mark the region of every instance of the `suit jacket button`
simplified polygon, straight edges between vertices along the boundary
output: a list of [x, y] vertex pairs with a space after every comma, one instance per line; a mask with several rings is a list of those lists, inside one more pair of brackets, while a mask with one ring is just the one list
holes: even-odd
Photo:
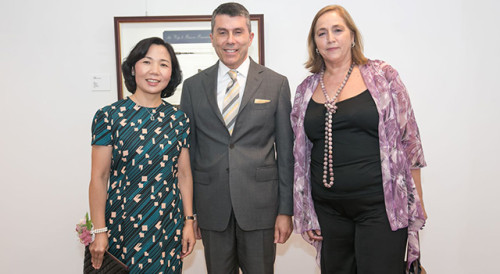
[[235, 148], [234, 147], [234, 144], [230, 144], [229, 147], [231, 149]]

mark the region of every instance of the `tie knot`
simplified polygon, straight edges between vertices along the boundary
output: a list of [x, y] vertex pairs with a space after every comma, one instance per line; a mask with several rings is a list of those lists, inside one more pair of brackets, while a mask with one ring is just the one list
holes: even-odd
[[229, 72], [228, 70], [229, 77], [230, 75], [231, 80], [234, 80], [232, 81], [236, 80], [237, 76], [237, 71], [235, 70], [230, 70]]

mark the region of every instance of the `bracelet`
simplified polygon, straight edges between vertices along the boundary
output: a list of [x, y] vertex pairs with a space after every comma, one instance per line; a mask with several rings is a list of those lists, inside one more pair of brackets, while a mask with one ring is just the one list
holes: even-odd
[[184, 219], [185, 221], [190, 220], [196, 220], [196, 215], [192, 215], [194, 216], [184, 216]]
[[108, 231], [108, 228], [106, 227], [103, 228], [90, 230], [92, 231], [90, 233], [94, 235], [95, 234], [103, 233]]

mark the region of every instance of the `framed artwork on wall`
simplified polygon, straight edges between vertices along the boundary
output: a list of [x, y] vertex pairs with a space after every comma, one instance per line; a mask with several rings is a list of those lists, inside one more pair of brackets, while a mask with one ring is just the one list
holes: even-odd
[[[211, 30], [211, 15], [195, 15], [193, 16], [158, 16], [136, 17], [114, 17], [116, 66], [118, 99], [122, 99], [131, 95], [126, 88], [122, 77], [121, 64], [133, 48], [140, 40], [150, 37], [159, 37], [172, 45], [179, 61], [184, 80], [203, 70], [213, 65], [219, 59], [213, 48], [209, 37]], [[250, 15], [252, 32], [254, 33], [253, 42], [249, 49], [249, 56], [255, 61], [263, 65], [265, 64], [264, 55], [264, 19], [262, 14]], [[179, 105], [182, 87], [182, 82], [177, 88], [173, 96], [164, 99], [174, 105]]]

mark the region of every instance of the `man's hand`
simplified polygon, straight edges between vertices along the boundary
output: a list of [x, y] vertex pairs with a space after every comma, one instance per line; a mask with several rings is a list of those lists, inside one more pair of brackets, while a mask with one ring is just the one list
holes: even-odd
[[194, 220], [193, 226], [195, 235], [195, 237], [197, 240], [201, 240], [202, 239], [201, 235], [201, 231], [198, 225], [197, 220]]
[[293, 230], [292, 217], [287, 215], [281, 215], [281, 214], [277, 216], [275, 224], [274, 243], [278, 243], [282, 244], [286, 242], [290, 236]]

